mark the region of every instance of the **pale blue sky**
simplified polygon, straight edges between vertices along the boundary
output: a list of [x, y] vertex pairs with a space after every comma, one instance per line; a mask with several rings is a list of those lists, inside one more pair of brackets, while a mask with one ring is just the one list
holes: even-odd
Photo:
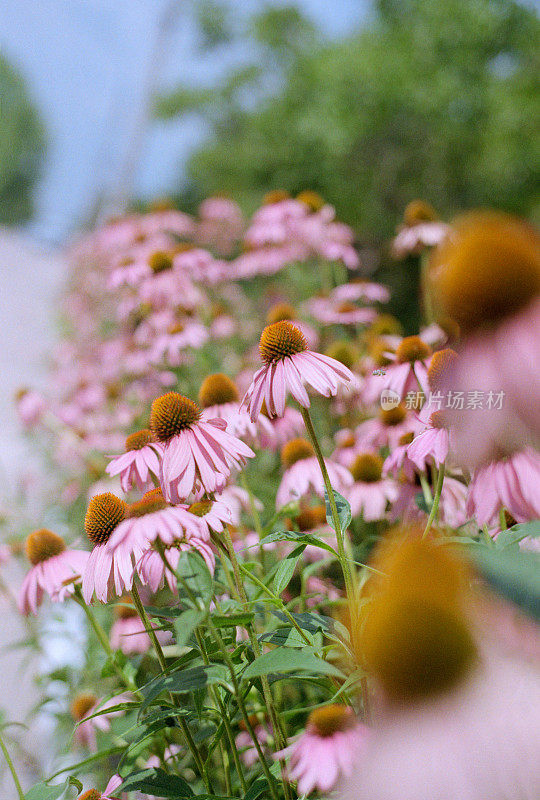
[[[45, 174], [38, 191], [38, 218], [33, 230], [40, 238], [60, 240], [85, 213], [99, 189], [114, 177], [140, 105], [141, 92], [157, 22], [167, 0], [3, 0], [0, 6], [0, 48], [23, 73], [48, 129], [50, 143]], [[178, 176], [187, 154], [205, 135], [204, 125], [192, 119], [181, 122], [155, 125], [144, 149], [144, 156], [134, 184], [138, 194], [149, 196], [164, 193], [178, 186]], [[194, 45], [194, 26], [190, 14], [181, 10], [162, 71], [165, 85], [174, 85], [175, 79], [202, 84], [218, 75], [223, 65], [243, 58], [241, 48], [217, 52], [213, 57], [201, 56]], [[299, 5], [331, 35], [342, 35], [360, 25], [369, 6], [369, 0], [334, 0], [330, 7], [330, 0], [299, 0]], [[263, 0], [241, 0], [243, 10], [263, 8]]]

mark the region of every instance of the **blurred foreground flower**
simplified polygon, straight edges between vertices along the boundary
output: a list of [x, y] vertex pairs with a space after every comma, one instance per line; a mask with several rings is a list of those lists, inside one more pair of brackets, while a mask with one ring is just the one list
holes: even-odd
[[445, 392], [467, 398], [467, 404], [457, 401], [450, 407], [449, 422], [455, 431], [455, 447], [458, 458], [469, 467], [483, 464], [540, 442], [540, 375], [538, 369], [540, 358], [540, 236], [530, 225], [506, 214], [485, 211], [468, 213], [454, 222], [452, 232], [432, 254], [429, 267], [429, 289], [439, 315], [458, 324], [464, 337], [458, 358], [451, 366], [441, 387]]
[[466, 568], [440, 539], [422, 540], [415, 534], [382, 544], [373, 565], [382, 573], [371, 578], [366, 589], [370, 602], [364, 606], [365, 616], [357, 653], [377, 684], [377, 697], [372, 734], [357, 758], [355, 769], [341, 797], [347, 800], [439, 800], [536, 800], [540, 795], [540, 771], [537, 764], [540, 747], [540, 673], [537, 664], [532, 664], [509, 649], [503, 641], [493, 642], [482, 629], [490, 624], [490, 616], [474, 620], [474, 601]]
[[35, 614], [42, 601], [44, 593], [47, 593], [53, 602], [61, 602], [69, 595], [73, 593], [75, 583], [80, 582], [88, 561], [89, 553], [85, 551], [67, 549], [64, 540], [58, 535], [47, 529], [39, 529], [28, 536], [26, 543], [26, 553], [32, 565], [22, 584], [19, 599], [19, 606], [22, 613], [27, 614], [31, 612]]
[[275, 754], [275, 758], [290, 757], [290, 779], [298, 781], [298, 792], [302, 795], [307, 795], [316, 789], [321, 792], [327, 792], [334, 789], [339, 779], [352, 773], [354, 758], [365, 745], [370, 730], [357, 720], [352, 709], [346, 706], [334, 704], [317, 709], [310, 714], [306, 728], [297, 741], [285, 750]]

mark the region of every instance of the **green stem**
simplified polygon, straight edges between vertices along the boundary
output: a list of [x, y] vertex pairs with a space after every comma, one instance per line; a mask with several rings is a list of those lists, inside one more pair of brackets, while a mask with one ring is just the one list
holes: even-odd
[[347, 598], [353, 626], [353, 636], [356, 626], [352, 617], [356, 618], [356, 589], [350, 562], [346, 549], [345, 539], [338, 513], [333, 490], [324, 459], [312, 422], [308, 409], [301, 408], [305, 426], [314, 448], [321, 471], [331, 512], [338, 548], [338, 555], [344, 578]]
[[[259, 542], [263, 539], [264, 535], [259, 513], [256, 507], [255, 499], [246, 478], [244, 473], [241, 473], [240, 478], [240, 482], [242, 486], [248, 494], [251, 515], [252, 517], [254, 528], [258, 536]], [[264, 547], [259, 543], [259, 551], [261, 560], [262, 570], [264, 574], [265, 555]]]
[[434, 520], [437, 514], [442, 490], [445, 474], [445, 463], [443, 462], [439, 468], [436, 486], [431, 509], [422, 538], [425, 538], [430, 530]]
[[83, 610], [104, 651], [111, 661], [114, 669], [122, 683], [132, 692], [139, 695], [139, 691], [132, 678], [128, 678], [116, 661], [113, 650], [110, 645], [109, 639], [106, 633], [84, 600], [79, 586], [76, 586], [73, 598]]
[[[133, 582], [131, 592], [136, 609], [148, 635], [152, 643], [161, 668], [164, 673], [168, 670], [164, 654], [153, 627], [143, 605], [135, 582]], [[178, 722], [202, 778], [209, 793], [212, 793], [212, 789], [204, 763], [200, 755], [187, 723], [182, 717], [178, 717]], [[171, 694], [171, 699], [174, 705], [178, 707], [178, 702], [176, 697]]]
[[18, 795], [20, 800], [25, 800], [23, 791], [15, 768], [12, 760], [6, 747], [3, 739], [0, 734], [0, 747], [3, 753], [15, 784]]
[[428, 480], [424, 474], [420, 474], [419, 477], [420, 481], [425, 502], [427, 507], [430, 507], [433, 501], [433, 499], [430, 488]]
[[[247, 790], [247, 786], [242, 766], [239, 759], [234, 737], [229, 718], [217, 688], [214, 685], [211, 689], [225, 727], [231, 750], [231, 752], [244, 794]], [[195, 635], [204, 663], [208, 666], [210, 662], [202, 638], [198, 629], [195, 629]], [[226, 776], [230, 783], [230, 776], [228, 776], [226, 766], [224, 761], [224, 767]], [[230, 785], [228, 791], [230, 795]]]
[[218, 630], [215, 626], [210, 615], [207, 618], [207, 623], [222, 653], [230, 674], [237, 702], [247, 730], [257, 750], [262, 768], [268, 782], [270, 792], [274, 800], [278, 800], [278, 796], [274, 784], [274, 779], [270, 772], [266, 759], [250, 720], [238, 682], [234, 665], [231, 659], [228, 651]]
[[[278, 750], [284, 750], [287, 744], [286, 737], [282, 729], [279, 717], [276, 710], [267, 676], [263, 675], [261, 679], [263, 694], [273, 728], [275, 741]], [[244, 587], [237, 558], [229, 531], [226, 527], [222, 535], [233, 571], [238, 599], [247, 607], [248, 599]], [[253, 627], [249, 622], [246, 627], [254, 654], [257, 659], [261, 654], [261, 650]], [[289, 787], [285, 775], [286, 767], [284, 761], [280, 760], [285, 797], [289, 798]]]

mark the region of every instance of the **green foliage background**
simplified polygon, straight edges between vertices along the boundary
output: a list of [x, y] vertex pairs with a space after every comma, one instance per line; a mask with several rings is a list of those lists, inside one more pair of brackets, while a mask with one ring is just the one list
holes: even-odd
[[33, 188], [41, 166], [45, 150], [45, 132], [37, 112], [28, 95], [25, 83], [17, 71], [4, 57], [0, 56], [0, 223], [11, 224], [23, 222], [29, 219], [33, 212]]
[[378, 0], [366, 26], [342, 41], [330, 41], [293, 7], [269, 8], [242, 23], [227, 17], [225, 4], [205, 3], [200, 8], [205, 48], [236, 38], [256, 46], [254, 62], [232, 72], [217, 86], [194, 90], [183, 86], [158, 100], [157, 114], [166, 119], [198, 112], [211, 121], [212, 137], [193, 154], [187, 167], [191, 183], [185, 195], [194, 201], [216, 191], [228, 192], [252, 210], [264, 192], [279, 187], [294, 192], [307, 188], [318, 190], [357, 231], [362, 241], [377, 241], [393, 232], [407, 202], [419, 196], [430, 201], [445, 217], [470, 206], [489, 205], [531, 216], [539, 208], [540, 140], [536, 123], [540, 113], [540, 22], [534, 10], [509, 0]]

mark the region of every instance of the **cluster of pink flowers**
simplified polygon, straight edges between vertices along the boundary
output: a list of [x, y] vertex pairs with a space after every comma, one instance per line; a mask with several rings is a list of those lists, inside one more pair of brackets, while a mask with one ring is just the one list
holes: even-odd
[[[314, 192], [302, 192], [296, 199], [276, 193], [247, 221], [234, 201], [217, 197], [204, 201], [196, 218], [168, 208], [114, 220], [72, 248], [73, 275], [63, 307], [68, 334], [55, 350], [50, 399], [27, 389], [16, 400], [24, 426], [48, 434], [59, 475], [59, 506], [72, 511], [82, 499], [86, 509], [84, 528], [91, 551], [42, 527], [29, 535], [25, 551], [32, 565], [21, 586], [19, 606], [23, 614], [36, 613], [46, 595], [55, 604], [72, 598], [85, 608], [114, 600], [119, 608], [109, 632], [110, 648], [136, 658], [158, 644], [176, 646], [173, 628], [145, 621], [138, 589], [149, 605], [164, 597], [166, 609], [180, 605], [178, 572], [188, 553], [199, 554], [211, 576], [222, 578], [225, 551], [233, 568], [226, 594], [212, 597], [212, 604], [247, 603], [243, 587], [235, 597], [230, 581], [239, 579], [238, 558], [263, 595], [272, 595], [264, 572], [271, 558], [275, 587], [280, 585], [279, 558], [294, 555], [301, 596], [292, 579], [271, 602], [293, 622], [312, 611], [328, 613], [353, 598], [350, 583], [371, 544], [397, 522], [430, 536], [490, 542], [508, 527], [540, 518], [540, 381], [540, 260], [537, 240], [515, 220], [480, 215], [449, 226], [435, 219], [429, 206], [410, 207], [393, 246], [396, 256], [423, 254], [426, 309], [435, 307], [438, 316], [412, 335], [404, 335], [400, 323], [381, 308], [391, 300], [387, 286], [348, 274], [361, 268], [352, 232]], [[274, 717], [236, 735], [243, 763], [250, 769], [273, 748], [275, 759], [290, 759], [289, 776], [302, 795], [341, 788], [348, 797], [397, 798], [401, 787], [414, 800], [429, 797], [403, 776], [417, 726], [437, 732], [439, 717], [449, 709], [450, 732], [445, 738], [445, 759], [452, 765], [451, 737], [468, 727], [459, 754], [486, 738], [467, 711], [453, 717], [454, 699], [445, 697], [428, 712], [396, 703], [385, 670], [391, 661], [374, 658], [375, 716], [370, 719], [368, 688], [357, 710], [319, 700], [299, 738], [276, 753], [280, 733]], [[482, 672], [469, 673], [460, 690], [468, 709], [496, 708], [493, 692], [505, 683], [505, 663], [481, 644]], [[310, 297], [290, 278], [300, 263], [305, 271], [321, 261], [341, 263], [325, 289], [306, 279]], [[80, 718], [79, 744], [95, 749], [96, 728], [107, 732], [110, 718], [104, 715], [96, 723]], [[340, 531], [328, 495], [329, 483], [351, 511], [351, 529]], [[422, 754], [420, 784], [431, 787], [435, 744]], [[474, 392], [504, 401], [466, 407], [458, 399]], [[170, 743], [161, 756], [149, 755], [150, 766], [173, 760], [182, 752]], [[233, 640], [256, 646], [268, 638], [244, 635], [243, 621]], [[425, 598], [401, 587], [395, 597], [421, 605]], [[468, 774], [462, 797], [482, 800]], [[345, 651], [362, 661], [353, 630]], [[441, 799], [462, 790], [445, 777]], [[395, 754], [400, 783], [385, 780]], [[518, 714], [507, 716], [509, 730], [521, 736]], [[400, 624], [383, 616], [381, 630], [401, 631]], [[487, 784], [494, 800], [508, 800], [493, 781]], [[523, 679], [533, 694], [538, 688], [525, 669]], [[121, 780], [115, 775], [102, 797], [117, 789]], [[260, 562], [251, 572], [250, 557], [258, 546]], [[338, 555], [344, 581], [331, 571]], [[199, 640], [204, 667], [209, 654]], [[484, 266], [477, 253], [489, 253]]]

